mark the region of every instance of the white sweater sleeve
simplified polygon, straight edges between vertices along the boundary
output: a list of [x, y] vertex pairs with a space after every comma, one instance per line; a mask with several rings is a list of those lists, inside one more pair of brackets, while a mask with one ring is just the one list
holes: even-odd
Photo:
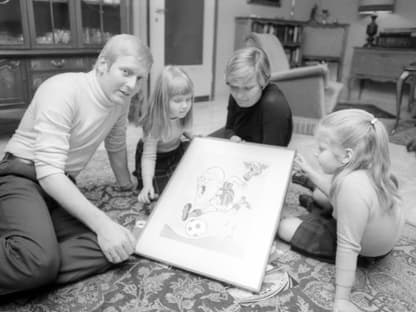
[[34, 159], [37, 176], [38, 179], [54, 174], [64, 172], [69, 150], [72, 121], [76, 109], [71, 103], [72, 101], [70, 93], [65, 94], [61, 87], [53, 81], [49, 80], [40, 86], [33, 100], [35, 101], [34, 128], [35, 135], [34, 152]]
[[112, 152], [117, 152], [126, 149], [126, 134], [128, 123], [128, 105], [125, 110], [111, 130], [105, 139], [105, 147], [107, 151]]
[[361, 249], [361, 241], [370, 216], [370, 203], [371, 197], [368, 189], [370, 185], [366, 183], [362, 183], [363, 179], [359, 175], [351, 174], [345, 178], [341, 185], [335, 201], [335, 210], [337, 221], [337, 241], [336, 264], [336, 285], [342, 287], [349, 288], [353, 286], [355, 278], [355, 274], [357, 263], [357, 258]]

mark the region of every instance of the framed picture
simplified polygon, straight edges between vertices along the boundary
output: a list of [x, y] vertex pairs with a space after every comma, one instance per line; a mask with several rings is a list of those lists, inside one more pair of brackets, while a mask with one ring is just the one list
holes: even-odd
[[247, 3], [252, 4], [258, 4], [263, 5], [276, 6], [280, 7], [281, 5], [281, 0], [247, 0]]
[[252, 143], [234, 143], [228, 140], [213, 138], [194, 138], [191, 143], [157, 203], [140, 236], [136, 248], [136, 253], [149, 258], [252, 291], [259, 291], [262, 283], [270, 251], [276, 232], [290, 177], [295, 152], [289, 149]]

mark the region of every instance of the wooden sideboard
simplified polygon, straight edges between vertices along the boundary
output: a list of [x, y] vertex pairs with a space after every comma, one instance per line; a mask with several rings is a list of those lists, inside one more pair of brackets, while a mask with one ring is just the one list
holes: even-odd
[[360, 100], [365, 80], [370, 80], [384, 82], [392, 82], [396, 83], [402, 72], [404, 66], [416, 61], [416, 50], [394, 48], [369, 48], [355, 47], [353, 52], [348, 87], [348, 97], [349, 99], [354, 80], [359, 80], [359, 89], [358, 98]]

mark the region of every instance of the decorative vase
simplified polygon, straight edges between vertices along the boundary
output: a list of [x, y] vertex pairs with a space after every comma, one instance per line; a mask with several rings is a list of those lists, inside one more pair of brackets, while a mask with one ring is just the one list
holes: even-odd
[[375, 46], [375, 42], [374, 44], [375, 39], [375, 35], [376, 35], [378, 30], [378, 26], [376, 22], [377, 15], [373, 15], [372, 14], [370, 23], [367, 26], [366, 30], [367, 38], [367, 42], [365, 45], [365, 47], [371, 47]]

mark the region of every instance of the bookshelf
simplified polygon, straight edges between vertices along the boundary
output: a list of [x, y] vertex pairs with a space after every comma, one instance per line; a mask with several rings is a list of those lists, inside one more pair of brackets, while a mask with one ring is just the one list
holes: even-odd
[[236, 25], [235, 32], [235, 41], [234, 48], [237, 49], [244, 47], [246, 37], [250, 32], [263, 33], [270, 33], [275, 35], [283, 45], [289, 62], [292, 68], [301, 65], [302, 61], [302, 51], [303, 29], [305, 22], [292, 20], [252, 17], [236, 17], [235, 20]]

